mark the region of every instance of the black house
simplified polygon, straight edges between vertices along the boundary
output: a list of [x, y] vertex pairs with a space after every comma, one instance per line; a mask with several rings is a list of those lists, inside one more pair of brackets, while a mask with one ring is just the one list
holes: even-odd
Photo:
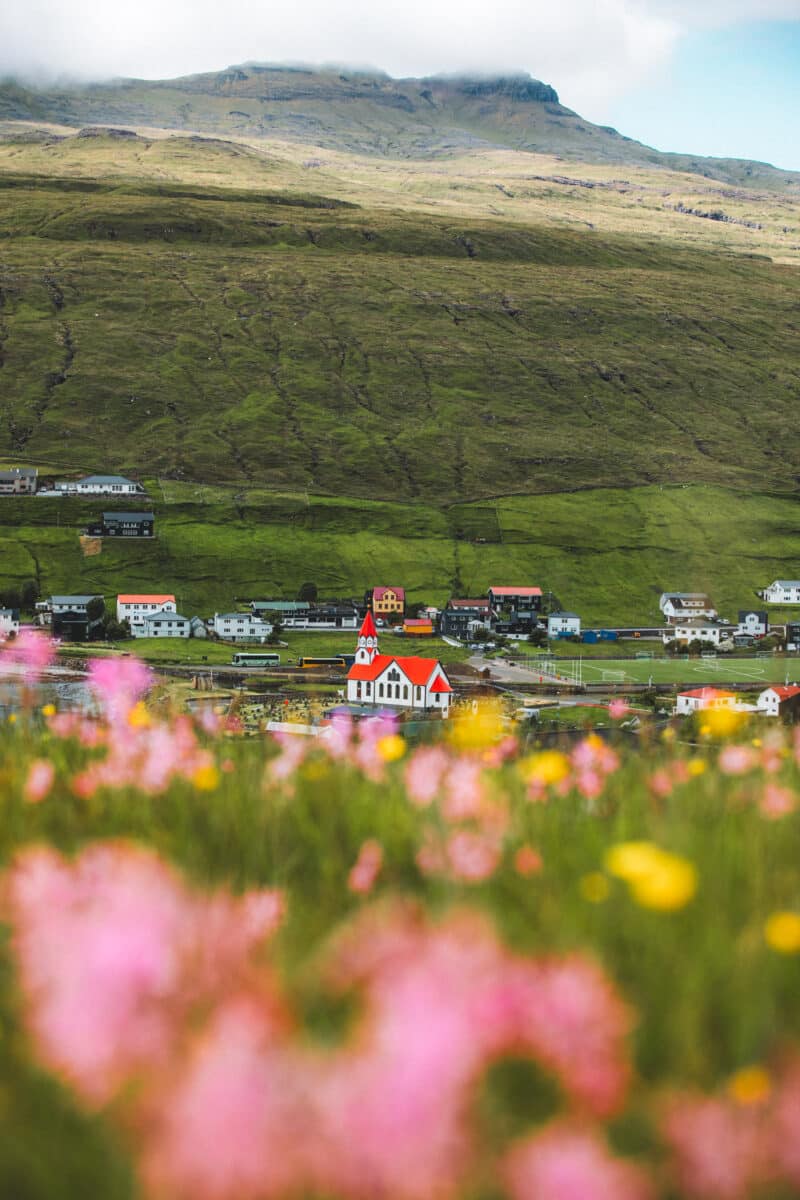
[[154, 537], [154, 514], [150, 512], [132, 512], [110, 511], [102, 513], [102, 521], [89, 525], [86, 532], [91, 536], [100, 537]]

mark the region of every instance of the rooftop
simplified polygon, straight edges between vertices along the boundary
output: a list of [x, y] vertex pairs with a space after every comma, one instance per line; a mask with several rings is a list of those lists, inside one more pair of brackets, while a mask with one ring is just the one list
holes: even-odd
[[156, 602], [158, 603], [175, 602], [175, 594], [119, 594], [117, 598], [119, 603], [151, 603]]
[[139, 487], [142, 486], [127, 478], [120, 475], [112, 475], [94, 474], [83, 477], [76, 482], [80, 484], [96, 484], [100, 485], [111, 484], [126, 484]]
[[496, 596], [516, 596], [533, 597], [542, 595], [542, 590], [538, 587], [524, 587], [492, 586], [487, 590]]
[[137, 512], [115, 511], [104, 511], [102, 515], [104, 522], [113, 521], [154, 521], [154, 514], [151, 512]]

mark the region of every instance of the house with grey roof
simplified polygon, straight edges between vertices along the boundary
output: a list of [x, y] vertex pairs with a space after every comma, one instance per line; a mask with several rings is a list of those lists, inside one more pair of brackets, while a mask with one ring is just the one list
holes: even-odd
[[756, 593], [766, 602], [772, 604], [800, 604], [800, 580], [776, 580], [766, 588]]
[[558, 611], [549, 614], [547, 618], [547, 634], [549, 638], [579, 637], [581, 632], [581, 619], [579, 615], [572, 612]]
[[34, 468], [13, 468], [0, 471], [0, 495], [31, 495], [36, 493], [38, 480], [38, 470]]
[[704, 593], [688, 593], [676, 592], [674, 593], [663, 593], [660, 598], [659, 606], [667, 621], [674, 622], [678, 620], [686, 620], [694, 618], [704, 618], [712, 621], [718, 614], [709, 595]]

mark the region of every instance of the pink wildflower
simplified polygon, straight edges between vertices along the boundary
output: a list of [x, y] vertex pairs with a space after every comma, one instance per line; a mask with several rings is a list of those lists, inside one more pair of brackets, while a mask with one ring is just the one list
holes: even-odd
[[479, 762], [466, 756], [454, 760], [448, 771], [445, 784], [446, 791], [445, 800], [442, 806], [442, 812], [446, 820], [453, 822], [479, 818], [485, 796], [485, 790], [482, 777], [482, 766]]
[[421, 747], [413, 752], [405, 767], [405, 787], [411, 803], [418, 808], [428, 807], [436, 797], [440, 789], [444, 774], [449, 764], [449, 757], [446, 750], [441, 746]]
[[673, 1171], [682, 1194], [707, 1200], [740, 1200], [749, 1195], [763, 1168], [760, 1140], [760, 1114], [751, 1109], [739, 1107], [728, 1101], [715, 1098], [680, 1096], [671, 1103], [663, 1124], [663, 1132], [673, 1155]]
[[496, 840], [483, 833], [466, 830], [461, 830], [451, 834], [446, 841], [446, 856], [451, 873], [456, 879], [470, 883], [482, 882], [491, 876], [498, 867], [500, 859], [500, 848]]
[[23, 792], [24, 797], [27, 802], [33, 804], [41, 802], [49, 794], [55, 779], [55, 769], [51, 761], [43, 759], [36, 759], [30, 764]]
[[55, 649], [53, 641], [45, 634], [29, 628], [23, 628], [15, 639], [7, 644], [0, 660], [0, 666], [5, 662], [10, 662], [21, 666], [26, 679], [32, 682], [37, 680], [45, 669], [52, 663], [55, 657]]
[[609, 703], [608, 708], [609, 716], [615, 720], [620, 719], [628, 713], [629, 707], [623, 699], [615, 698]]
[[370, 892], [380, 871], [383, 861], [383, 850], [381, 844], [374, 839], [369, 839], [362, 844], [357, 860], [349, 874], [348, 885], [350, 891], [360, 894], [366, 894]]
[[612, 1156], [603, 1140], [596, 1132], [563, 1122], [555, 1122], [541, 1132], [514, 1147], [507, 1158], [504, 1171], [512, 1200], [633, 1200], [648, 1200], [656, 1194], [643, 1170], [631, 1163]]
[[154, 677], [150, 668], [136, 658], [109, 658], [93, 658], [89, 665], [89, 684], [102, 704], [109, 720], [115, 723], [122, 722], [137, 702], [152, 686]]
[[720, 770], [727, 775], [743, 775], [754, 769], [758, 761], [758, 757], [755, 751], [750, 747], [737, 744], [731, 744], [725, 746], [720, 752], [718, 762]]
[[790, 789], [779, 785], [773, 782], [768, 782], [765, 786], [759, 802], [760, 811], [766, 817], [774, 820], [785, 816], [794, 811], [797, 802], [795, 793]]
[[657, 769], [650, 777], [648, 781], [648, 785], [655, 796], [663, 799], [671, 795], [674, 788], [674, 782], [668, 770], [664, 769]]

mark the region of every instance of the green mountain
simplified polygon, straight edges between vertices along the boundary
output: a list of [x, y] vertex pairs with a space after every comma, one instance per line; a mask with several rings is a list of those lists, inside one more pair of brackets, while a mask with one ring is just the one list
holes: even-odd
[[122, 125], [211, 132], [229, 137], [283, 139], [362, 154], [415, 158], [437, 156], [482, 146], [558, 155], [565, 160], [658, 167], [697, 174], [733, 184], [745, 184], [781, 190], [800, 186], [800, 174], [753, 162], [663, 154], [607, 127], [598, 127], [562, 105], [554, 88], [525, 76], [475, 78], [463, 77], [394, 80], [384, 74], [345, 70], [245, 64], [222, 71], [163, 81], [121, 80], [110, 83], [39, 90], [9, 82], [0, 85], [0, 119], [53, 122], [77, 128], [89, 125]]
[[[662, 588], [710, 588], [729, 611], [753, 602], [755, 587], [796, 568], [800, 285], [797, 186], [708, 179], [607, 132], [582, 131], [544, 86], [528, 80], [418, 82], [250, 68], [158, 85], [131, 83], [44, 94], [6, 86], [0, 155], [0, 457], [53, 473], [115, 470], [145, 478], [156, 509], [160, 538], [152, 546], [104, 546], [101, 556], [83, 557], [77, 533], [88, 512], [69, 501], [0, 501], [0, 546], [7, 581], [37, 576], [44, 591], [178, 589], [187, 608], [212, 608], [260, 591], [291, 595], [310, 578], [326, 593], [357, 593], [379, 581], [406, 583], [414, 597], [438, 600], [505, 580], [542, 582], [589, 620], [651, 620]], [[237, 113], [283, 125], [281, 136], [219, 136]], [[550, 154], [508, 148], [519, 117], [519, 136], [551, 137]], [[588, 154], [589, 144], [632, 155], [623, 165]], [[503, 114], [506, 143], [482, 136]], [[97, 129], [106, 120], [141, 131]], [[311, 151], [312, 125], [325, 122]]]

